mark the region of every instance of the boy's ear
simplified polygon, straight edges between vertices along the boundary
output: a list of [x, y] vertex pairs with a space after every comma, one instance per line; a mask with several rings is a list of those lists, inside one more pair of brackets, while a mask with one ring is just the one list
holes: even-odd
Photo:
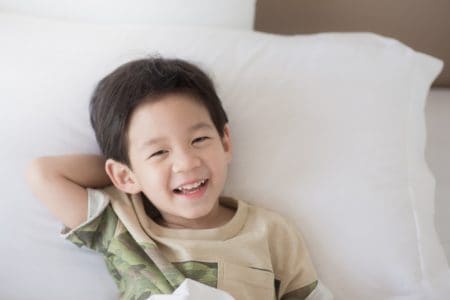
[[107, 159], [105, 163], [105, 170], [115, 187], [124, 192], [131, 194], [135, 194], [141, 192], [141, 188], [139, 183], [137, 181], [134, 174], [127, 166], [112, 159]]
[[225, 124], [224, 129], [224, 135], [222, 138], [222, 142], [226, 156], [227, 156], [227, 162], [230, 163], [232, 159], [232, 153], [233, 147], [232, 149], [231, 135], [230, 128], [228, 124]]

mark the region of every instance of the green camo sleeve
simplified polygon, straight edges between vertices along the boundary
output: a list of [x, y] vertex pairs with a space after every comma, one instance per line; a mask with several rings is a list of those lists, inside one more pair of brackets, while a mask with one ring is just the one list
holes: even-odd
[[70, 241], [79, 247], [84, 246], [100, 253], [105, 253], [113, 237], [118, 222], [118, 218], [111, 206], [108, 197], [100, 190], [87, 188], [88, 194], [88, 212], [87, 221], [81, 224], [77, 227], [73, 229], [64, 226], [60, 234], [62, 237]]

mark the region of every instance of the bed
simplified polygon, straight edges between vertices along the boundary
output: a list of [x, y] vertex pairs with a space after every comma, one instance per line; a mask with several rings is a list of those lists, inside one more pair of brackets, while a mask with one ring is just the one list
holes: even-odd
[[[450, 139], [446, 129], [450, 127], [450, 83], [448, 30], [448, 4], [444, 3], [431, 7], [417, 0], [410, 10], [412, 16], [419, 6], [423, 17], [427, 15], [433, 35], [416, 34], [415, 38], [393, 20], [405, 19], [401, 5], [391, 7], [386, 3], [365, 7], [354, 6], [352, 18], [342, 18], [350, 1], [342, 1], [340, 8], [326, 6], [324, 1], [284, 1], [283, 5], [268, 1], [193, 1], [188, 8], [175, 1], [130, 1], [125, 5], [115, 2], [97, 1], [46, 1], [47, 6], [31, 1], [0, 1], [0, 90], [2, 104], [0, 134], [3, 138], [1, 183], [6, 193], [0, 213], [1, 248], [0, 299], [118, 299], [117, 291], [100, 255], [85, 249], [79, 249], [59, 236], [62, 226], [33, 196], [25, 184], [24, 173], [28, 162], [35, 156], [71, 153], [99, 153], [88, 118], [87, 103], [96, 81], [123, 61], [155, 53], [186, 58], [200, 64], [212, 76], [229, 116], [236, 152], [225, 193], [276, 210], [294, 221], [305, 237], [322, 283], [339, 299], [445, 300], [450, 293], [450, 277], [448, 263], [450, 256]], [[330, 17], [333, 11], [340, 17], [328, 23], [315, 16]], [[390, 16], [371, 20], [370, 16]]]

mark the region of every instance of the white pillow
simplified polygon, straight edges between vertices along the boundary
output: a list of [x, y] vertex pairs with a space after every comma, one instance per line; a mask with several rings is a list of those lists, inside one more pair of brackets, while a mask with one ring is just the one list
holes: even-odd
[[256, 0], [139, 0], [79, 0], [75, 1], [71, 0], [1, 0], [0, 5], [0, 10], [16, 13], [20, 13], [34, 16], [45, 17], [76, 21], [86, 21], [92, 23], [173, 25], [218, 27], [253, 30]]
[[123, 62], [157, 52], [167, 56], [178, 56], [195, 62], [212, 75], [229, 116], [235, 152], [226, 188], [227, 194], [272, 208], [295, 220], [305, 237], [320, 277], [338, 299], [437, 299], [450, 285], [447, 263], [433, 225], [434, 199], [434, 180], [424, 160], [425, 129], [423, 107], [431, 83], [442, 68], [442, 61], [415, 51], [395, 40], [370, 33], [328, 33], [288, 37], [252, 32], [203, 29], [80, 25], [0, 14], [0, 75], [2, 104], [0, 134], [4, 139], [2, 157], [6, 157], [0, 179], [7, 191], [0, 215], [0, 235], [13, 246], [0, 248], [0, 256], [3, 260], [2, 277], [3, 294], [6, 298], [65, 299], [111, 299], [116, 289], [99, 256], [58, 239], [61, 226], [32, 196], [25, 185], [22, 175], [27, 162], [36, 156], [80, 152], [99, 152], [89, 121], [88, 110], [89, 97], [97, 81]]

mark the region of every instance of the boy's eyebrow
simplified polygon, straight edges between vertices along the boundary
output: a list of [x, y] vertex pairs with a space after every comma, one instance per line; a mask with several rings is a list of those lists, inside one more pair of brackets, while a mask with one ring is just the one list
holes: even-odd
[[214, 130], [214, 128], [209, 124], [204, 122], [200, 122], [192, 126], [187, 130], [192, 131], [194, 131], [199, 129], [206, 128]]
[[[189, 127], [188, 131], [192, 132], [200, 129], [205, 128], [214, 130], [214, 128], [209, 124], [204, 122], [200, 122], [196, 124], [190, 127]], [[163, 138], [153, 138], [144, 142], [139, 148], [141, 150], [146, 147], [157, 143], [165, 139]]]

